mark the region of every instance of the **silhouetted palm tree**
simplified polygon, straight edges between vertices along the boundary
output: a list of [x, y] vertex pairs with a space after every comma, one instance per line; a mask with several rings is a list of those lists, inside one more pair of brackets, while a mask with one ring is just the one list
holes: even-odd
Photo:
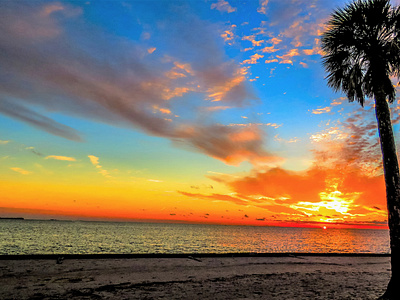
[[346, 93], [350, 102], [356, 100], [363, 106], [366, 97], [375, 98], [375, 109], [381, 146], [387, 199], [388, 219], [390, 234], [391, 260], [392, 276], [385, 293], [381, 299], [400, 299], [400, 183], [399, 170], [388, 102], [392, 103], [395, 98], [395, 88], [392, 83], [391, 76], [400, 77], [400, 7], [393, 7], [388, 0], [357, 0], [341, 9], [335, 10], [327, 24], [327, 29], [322, 37], [323, 63], [328, 75], [328, 85], [337, 91], [341, 90]]

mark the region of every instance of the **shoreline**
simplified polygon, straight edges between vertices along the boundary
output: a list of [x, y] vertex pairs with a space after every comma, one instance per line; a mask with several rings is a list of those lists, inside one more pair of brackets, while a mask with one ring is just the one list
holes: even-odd
[[376, 299], [383, 294], [390, 277], [390, 258], [388, 254], [336, 254], [322, 253], [318, 254], [268, 253], [237, 253], [232, 256], [225, 254], [192, 254], [162, 254], [132, 256], [125, 258], [120, 255], [84, 255], [76, 256], [64, 255], [64, 259], [57, 260], [60, 255], [33, 256], [22, 259], [0, 257], [0, 292], [3, 299], [180, 299], [340, 299]]
[[144, 254], [140, 253], [124, 254], [104, 253], [94, 254], [62, 254], [64, 253], [56, 254], [14, 254], [0, 255], [0, 260], [53, 260], [61, 257], [64, 259], [126, 259], [149, 258], [176, 258], [199, 257], [208, 257], [212, 258], [227, 257], [301, 257], [299, 256], [308, 257], [386, 257], [390, 257], [390, 253], [313, 253], [291, 252], [282, 252], [274, 253], [276, 252], [264, 253], [242, 253], [237, 253], [152, 253]]

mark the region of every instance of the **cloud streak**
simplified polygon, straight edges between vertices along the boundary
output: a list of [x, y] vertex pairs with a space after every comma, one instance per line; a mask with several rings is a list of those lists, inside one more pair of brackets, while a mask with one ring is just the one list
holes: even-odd
[[47, 132], [70, 140], [79, 142], [84, 141], [78, 131], [66, 125], [60, 123], [37, 112], [22, 105], [0, 98], [0, 112], [10, 117], [14, 118]]
[[104, 169], [102, 165], [99, 164], [99, 157], [93, 156], [95, 155], [88, 155], [88, 157], [90, 161], [96, 168], [98, 173], [107, 178], [111, 178], [111, 176], [108, 171]]
[[[248, 100], [256, 98], [246, 82], [245, 70], [225, 57], [218, 33], [211, 25], [195, 16], [183, 6], [174, 11], [183, 18], [159, 20], [169, 29], [164, 31], [164, 48], [166, 52], [163, 57], [154, 55], [162, 50], [149, 47], [141, 48], [137, 43], [100, 32], [88, 23], [86, 31], [79, 32], [65, 24], [72, 21], [81, 20], [82, 9], [71, 5], [56, 3], [37, 2], [26, 5], [3, 1], [0, 13], [0, 65], [0, 112], [52, 134], [74, 141], [83, 141], [82, 134], [76, 130], [49, 117], [49, 111], [106, 123], [114, 126], [133, 127], [152, 135], [170, 139], [177, 144], [183, 144], [228, 163], [236, 163], [247, 160], [251, 161], [270, 155], [262, 149], [264, 136], [260, 135], [253, 141], [237, 141], [234, 147], [230, 138], [247, 130], [210, 125], [217, 130], [215, 134], [205, 130], [209, 125], [207, 120], [196, 122], [163, 116], [167, 114], [175, 115], [173, 105], [176, 99], [191, 100], [187, 96], [193, 93], [204, 96], [202, 105], [210, 101], [222, 102], [219, 107], [240, 107], [248, 104]], [[219, 1], [215, 9], [231, 10], [226, 1]], [[187, 63], [187, 52], [197, 58], [193, 64]], [[225, 154], [219, 144], [220, 138], [227, 147]], [[116, 47], [104, 47], [103, 39]], [[178, 43], [181, 47], [170, 47], [171, 42]], [[31, 25], [27, 34], [21, 30]], [[196, 104], [189, 113], [196, 114]], [[160, 113], [154, 113], [154, 107], [158, 107]], [[172, 8], [166, 4], [165, 10]], [[187, 26], [189, 19], [191, 26]]]
[[24, 169], [17, 167], [11, 167], [13, 168], [9, 168], [12, 170], [23, 175], [28, 175], [32, 173], [31, 171], [28, 171]]
[[218, 2], [211, 5], [211, 9], [216, 9], [222, 12], [232, 13], [233, 12], [237, 11], [237, 9], [233, 7], [226, 1], [222, 0], [218, 0]]
[[50, 156], [46, 156], [45, 159], [50, 159], [64, 161], [76, 161], [76, 159], [72, 157], [62, 156], [52, 155], [48, 155]]
[[247, 160], [254, 164], [271, 164], [279, 162], [282, 160], [280, 157], [266, 151], [263, 146], [263, 134], [259, 127], [254, 125], [246, 127], [217, 125], [211, 125], [202, 127], [188, 127], [182, 128], [179, 134], [185, 141], [189, 141], [189, 145], [193, 145], [195, 149], [231, 165], [237, 165], [242, 161]]

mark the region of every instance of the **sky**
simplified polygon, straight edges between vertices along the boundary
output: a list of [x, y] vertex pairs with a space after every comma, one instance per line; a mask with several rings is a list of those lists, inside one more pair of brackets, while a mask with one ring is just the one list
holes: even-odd
[[[369, 99], [363, 107], [328, 87], [322, 61], [320, 37], [333, 10], [348, 1], [302, 0], [237, 1], [211, 0], [181, 1], [150, 0], [146, 1], [0, 1], [0, 197], [0, 217], [9, 217], [203, 223], [232, 225], [388, 228], [384, 182], [373, 101]], [[399, 137], [400, 99], [391, 106], [395, 138]]]

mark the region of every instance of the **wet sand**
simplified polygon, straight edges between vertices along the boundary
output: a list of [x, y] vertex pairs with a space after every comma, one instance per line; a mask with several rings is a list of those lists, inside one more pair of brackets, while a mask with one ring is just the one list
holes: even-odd
[[262, 256], [229, 257], [225, 256], [209, 257], [198, 256], [117, 258], [87, 258], [83, 259], [68, 257], [57, 263], [56, 259], [34, 259], [27, 257], [23, 259], [0, 259], [0, 299], [6, 299], [215, 299], [376, 299], [383, 294], [390, 277], [390, 258], [386, 256]]

